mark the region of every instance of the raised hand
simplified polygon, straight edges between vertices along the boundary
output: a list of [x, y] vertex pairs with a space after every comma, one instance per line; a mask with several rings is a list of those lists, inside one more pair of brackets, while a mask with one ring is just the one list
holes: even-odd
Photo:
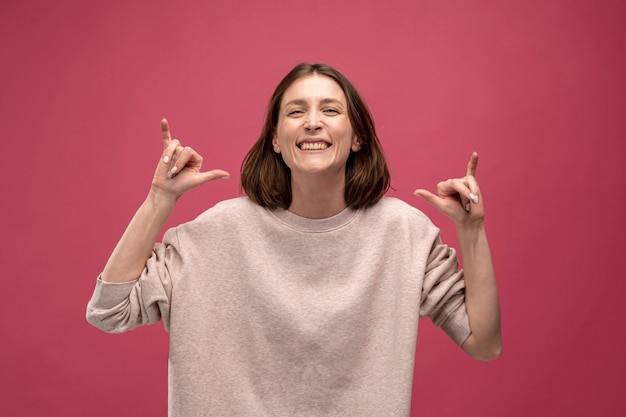
[[220, 169], [216, 169], [204, 172], [201, 171], [203, 160], [202, 156], [188, 146], [183, 147], [180, 143], [178, 139], [172, 139], [169, 124], [166, 119], [161, 119], [161, 127], [163, 146], [163, 152], [161, 157], [161, 161], [157, 167], [152, 184], [153, 189], [158, 190], [177, 199], [188, 191], [205, 183], [216, 179], [229, 177], [229, 173]]
[[201, 173], [202, 157], [190, 147], [181, 147], [179, 140], [172, 139], [168, 123], [164, 118], [161, 123], [163, 146], [163, 153], [152, 182], [151, 190], [144, 202], [140, 207], [131, 221], [104, 268], [101, 279], [108, 282], [127, 282], [138, 278], [145, 267], [147, 260], [151, 255], [157, 238], [165, 225], [176, 204], [176, 200], [187, 191], [212, 180], [229, 176], [228, 172], [218, 169]]
[[458, 225], [465, 225], [475, 223], [482, 223], [484, 219], [484, 212], [483, 199], [480, 193], [480, 189], [475, 177], [478, 160], [478, 155], [475, 151], [471, 156], [470, 160], [467, 166], [466, 177], [451, 179], [438, 183], [436, 195], [424, 189], [417, 189], [414, 194], [423, 198], [445, 215], [450, 218]]

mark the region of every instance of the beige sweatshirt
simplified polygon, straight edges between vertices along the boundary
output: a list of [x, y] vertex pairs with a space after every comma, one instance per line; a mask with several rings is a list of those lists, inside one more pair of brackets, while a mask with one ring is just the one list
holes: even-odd
[[454, 250], [441, 243], [438, 230], [421, 212], [399, 200], [387, 197], [371, 208], [360, 210], [347, 209], [332, 218], [317, 220], [303, 218], [285, 210], [266, 210], [243, 197], [221, 202], [192, 221], [167, 231], [163, 243], [157, 244], [139, 280], [115, 285], [98, 280], [86, 312], [90, 324], [113, 334], [162, 320], [170, 335], [169, 372], [169, 415], [173, 417], [192, 416], [252, 416], [256, 417], [307, 416], [409, 416], [418, 318], [427, 315], [459, 345], [469, 336], [470, 331], [464, 300], [464, 284]]

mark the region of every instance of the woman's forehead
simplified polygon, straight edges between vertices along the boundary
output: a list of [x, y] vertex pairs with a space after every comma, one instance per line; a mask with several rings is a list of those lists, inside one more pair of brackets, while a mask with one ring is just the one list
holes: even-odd
[[346, 103], [346, 97], [341, 87], [336, 81], [329, 77], [322, 75], [314, 74], [299, 78], [295, 81], [286, 89], [281, 102], [281, 106], [293, 101], [317, 102], [337, 101], [345, 105]]

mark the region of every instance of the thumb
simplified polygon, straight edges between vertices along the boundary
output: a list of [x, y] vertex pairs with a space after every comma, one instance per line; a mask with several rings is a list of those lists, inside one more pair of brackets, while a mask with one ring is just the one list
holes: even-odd
[[422, 198], [432, 205], [436, 207], [438, 207], [438, 203], [440, 198], [429, 191], [424, 189], [418, 189], [414, 191], [414, 195]]
[[211, 171], [202, 172], [198, 174], [199, 179], [199, 183], [198, 185], [206, 183], [220, 178], [225, 179], [230, 178], [230, 174], [226, 171], [220, 169], [210, 170]]

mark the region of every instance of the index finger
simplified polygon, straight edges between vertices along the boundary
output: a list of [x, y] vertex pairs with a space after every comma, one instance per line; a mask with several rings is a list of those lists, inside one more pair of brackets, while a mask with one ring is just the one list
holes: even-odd
[[472, 154], [469, 162], [467, 168], [466, 176], [471, 176], [475, 177], [478, 160], [479, 156], [477, 152], [473, 152]]
[[169, 124], [168, 122], [164, 117], [161, 121], [161, 128], [163, 144], [163, 148], [166, 149], [169, 145], [172, 139], [171, 134], [169, 128]]

